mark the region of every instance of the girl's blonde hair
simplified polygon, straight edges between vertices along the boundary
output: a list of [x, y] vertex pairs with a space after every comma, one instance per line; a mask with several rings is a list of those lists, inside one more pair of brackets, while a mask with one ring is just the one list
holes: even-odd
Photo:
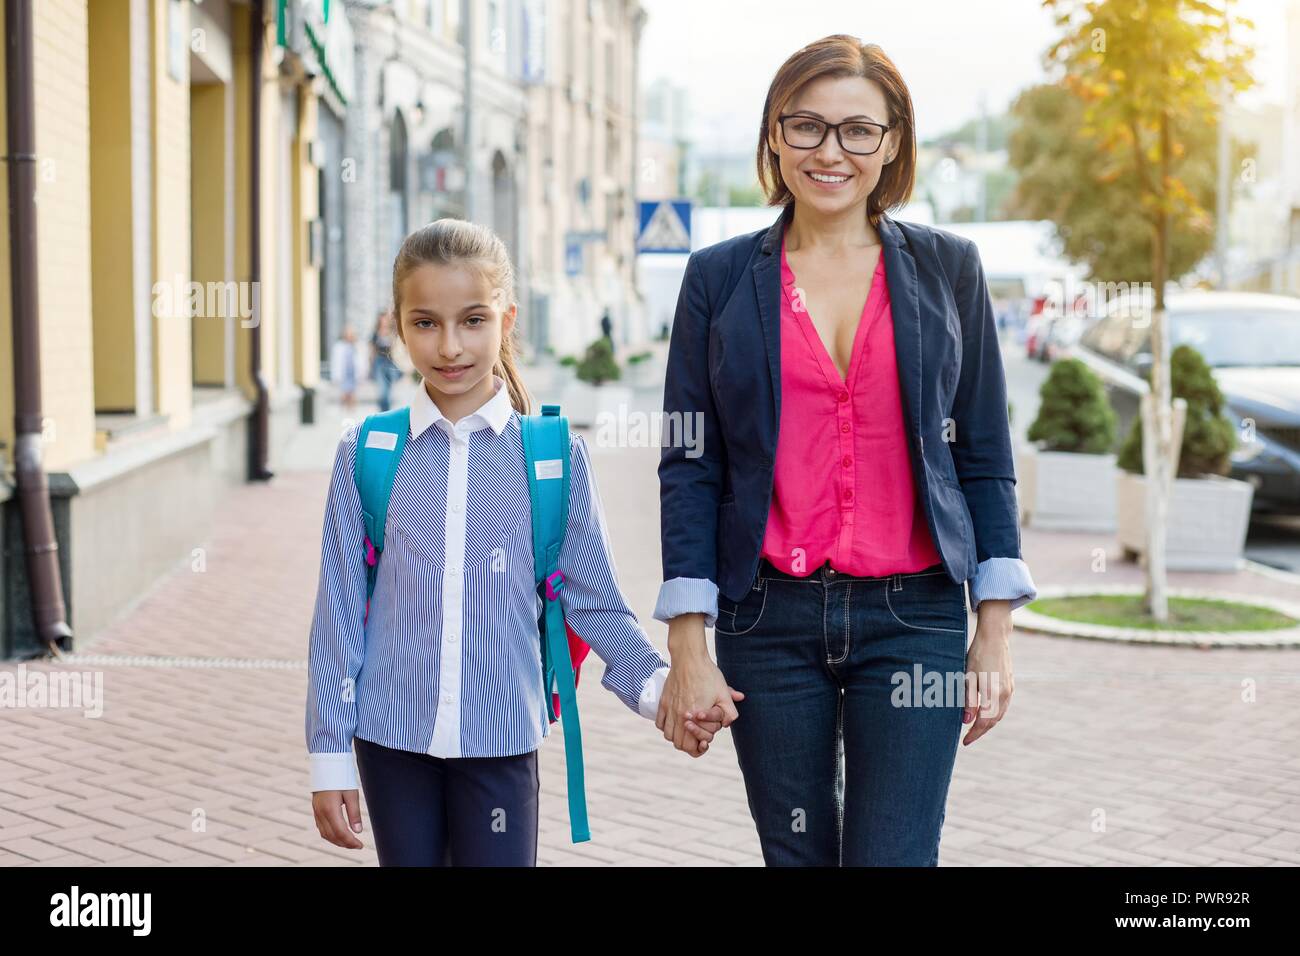
[[[514, 291], [514, 270], [504, 243], [494, 231], [477, 223], [455, 218], [440, 218], [417, 229], [405, 238], [394, 262], [392, 296], [394, 317], [399, 337], [405, 342], [401, 313], [401, 291], [404, 280], [414, 268], [427, 263], [460, 265], [477, 271], [496, 292], [493, 302], [501, 312], [508, 311], [510, 305], [516, 305]], [[517, 370], [513, 331], [502, 335], [500, 352], [493, 371], [506, 382], [512, 405], [521, 414], [531, 414], [531, 400]]]

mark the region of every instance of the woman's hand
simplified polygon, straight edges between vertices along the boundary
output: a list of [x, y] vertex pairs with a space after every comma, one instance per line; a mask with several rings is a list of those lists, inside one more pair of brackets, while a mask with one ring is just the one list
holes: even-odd
[[332, 844], [349, 849], [361, 849], [365, 846], [353, 833], [361, 833], [362, 827], [358, 789], [314, 791], [312, 795], [312, 803], [315, 821], [321, 836]]
[[968, 745], [978, 739], [999, 722], [1008, 709], [1014, 687], [1009, 642], [1012, 630], [1010, 602], [1006, 600], [984, 600], [979, 603], [976, 632], [967, 655], [963, 723], [976, 721], [961, 743]]
[[703, 614], [684, 614], [672, 619], [669, 626], [670, 671], [664, 684], [655, 724], [677, 748], [695, 757], [704, 754], [718, 726], [729, 726], [739, 715], [734, 702], [744, 699], [744, 694], [729, 687], [723, 675], [709, 656], [704, 636]]

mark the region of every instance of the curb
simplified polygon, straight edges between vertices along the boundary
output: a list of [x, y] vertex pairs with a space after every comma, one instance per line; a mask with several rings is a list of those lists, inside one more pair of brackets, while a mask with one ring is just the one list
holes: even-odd
[[[1028, 610], [1023, 606], [1012, 613], [1016, 629], [1053, 636], [1130, 643], [1180, 645], [1204, 649], [1220, 647], [1243, 648], [1269, 648], [1300, 647], [1300, 627], [1255, 631], [1196, 631], [1126, 628], [1067, 621]], [[1167, 591], [1169, 596], [1229, 601], [1250, 604], [1278, 611], [1300, 619], [1300, 606], [1271, 598], [1248, 597], [1237, 593], [1198, 589], [1172, 588]], [[1085, 587], [1043, 587], [1037, 598], [1070, 597], [1092, 595], [1135, 595], [1143, 592], [1130, 586], [1093, 586]]]

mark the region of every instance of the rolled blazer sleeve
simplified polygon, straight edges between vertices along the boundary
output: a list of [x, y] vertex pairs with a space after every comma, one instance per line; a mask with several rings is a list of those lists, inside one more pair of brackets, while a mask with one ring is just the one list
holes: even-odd
[[[664, 579], [653, 616], [663, 622], [683, 613], [704, 613], [706, 626], [713, 627], [717, 616], [717, 520], [726, 458], [708, 372], [710, 310], [698, 252], [688, 257], [675, 313], [664, 387], [665, 438], [658, 470], [661, 504], [661, 542]], [[691, 448], [683, 440], [666, 440], [674, 435], [694, 434], [698, 440]], [[700, 426], [690, 433], [682, 427], [687, 419]]]
[[962, 362], [954, 401], [955, 439], [950, 450], [974, 528], [977, 568], [970, 582], [970, 601], [973, 611], [985, 599], [1008, 599], [1013, 610], [1038, 597], [1031, 575], [1021, 556], [1012, 441], [1007, 411], [1006, 383], [992, 303], [976, 243], [967, 240], [964, 258], [954, 293], [962, 330]]

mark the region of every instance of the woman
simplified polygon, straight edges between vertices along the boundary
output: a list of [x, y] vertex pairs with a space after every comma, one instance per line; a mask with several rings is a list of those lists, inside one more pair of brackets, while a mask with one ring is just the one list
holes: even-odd
[[[692, 752], [693, 717], [717, 704], [732, 730], [751, 812], [768, 865], [935, 865], [960, 726], [981, 712], [964, 742], [980, 738], [1005, 712], [1011, 693], [1010, 612], [1037, 595], [1021, 556], [1006, 395], [993, 310], [974, 244], [943, 230], [891, 220], [884, 210], [902, 205], [913, 189], [915, 130], [910, 94], [894, 65], [878, 46], [835, 34], [800, 50], [779, 69], [766, 97], [757, 156], [760, 180], [781, 216], [771, 227], [696, 251], [688, 260], [673, 327], [665, 388], [666, 421], [693, 414], [704, 439], [689, 449], [666, 441], [660, 468], [664, 579], [654, 616], [669, 623], [670, 669], [656, 723], [679, 748]], [[965, 587], [979, 619], [968, 653]], [[704, 628], [715, 627], [716, 667], [708, 655]], [[734, 706], [727, 685], [746, 695]]]
[[379, 313], [375, 329], [371, 337], [371, 375], [379, 384], [379, 409], [382, 413], [391, 407], [391, 385], [402, 375], [393, 355], [393, 349], [398, 345], [392, 315], [386, 310]]

